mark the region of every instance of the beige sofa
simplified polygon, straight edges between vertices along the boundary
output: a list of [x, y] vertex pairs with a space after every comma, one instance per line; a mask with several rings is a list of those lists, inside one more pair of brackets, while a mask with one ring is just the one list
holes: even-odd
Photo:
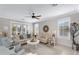
[[39, 42], [46, 43], [47, 43], [49, 38], [50, 38], [51, 35], [48, 33], [47, 33], [40, 35], [39, 39], [41, 41]]

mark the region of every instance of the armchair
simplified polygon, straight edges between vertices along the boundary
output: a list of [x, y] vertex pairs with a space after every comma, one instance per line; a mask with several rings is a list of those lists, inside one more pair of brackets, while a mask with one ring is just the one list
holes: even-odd
[[49, 38], [50, 38], [50, 36], [47, 32], [47, 34], [43, 34], [43, 35], [39, 37], [40, 42], [45, 43], [47, 43]]
[[14, 50], [16, 55], [22, 55], [26, 52], [25, 51], [21, 46], [20, 44], [16, 44], [18, 45], [14, 46]]

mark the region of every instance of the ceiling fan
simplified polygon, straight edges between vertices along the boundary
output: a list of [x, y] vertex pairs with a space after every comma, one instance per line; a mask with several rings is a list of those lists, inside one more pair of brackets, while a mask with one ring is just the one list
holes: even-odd
[[41, 15], [35, 15], [34, 11], [31, 16], [26, 16], [24, 17], [29, 17], [37, 19], [37, 20], [40, 19]]

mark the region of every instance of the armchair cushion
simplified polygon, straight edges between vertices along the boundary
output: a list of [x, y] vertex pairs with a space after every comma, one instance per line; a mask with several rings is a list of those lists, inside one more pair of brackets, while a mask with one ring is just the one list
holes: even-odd
[[40, 42], [47, 43], [48, 39], [45, 37], [40, 37]]
[[22, 49], [20, 44], [17, 44], [14, 49], [15, 49], [15, 51], [16, 53], [20, 51]]

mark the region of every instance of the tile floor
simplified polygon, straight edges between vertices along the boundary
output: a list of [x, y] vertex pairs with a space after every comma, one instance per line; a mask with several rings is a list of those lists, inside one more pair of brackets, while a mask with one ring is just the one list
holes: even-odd
[[[27, 45], [25, 45], [22, 47], [26, 50], [26, 54], [31, 53], [29, 52], [39, 55], [79, 55], [79, 52], [77, 51], [72, 50], [72, 48], [67, 47], [60, 45], [56, 45], [54, 48], [53, 46], [49, 47], [47, 45], [43, 44], [39, 44], [34, 50], [33, 48], [31, 52], [27, 47]], [[31, 48], [30, 47], [30, 49], [31, 49]]]

